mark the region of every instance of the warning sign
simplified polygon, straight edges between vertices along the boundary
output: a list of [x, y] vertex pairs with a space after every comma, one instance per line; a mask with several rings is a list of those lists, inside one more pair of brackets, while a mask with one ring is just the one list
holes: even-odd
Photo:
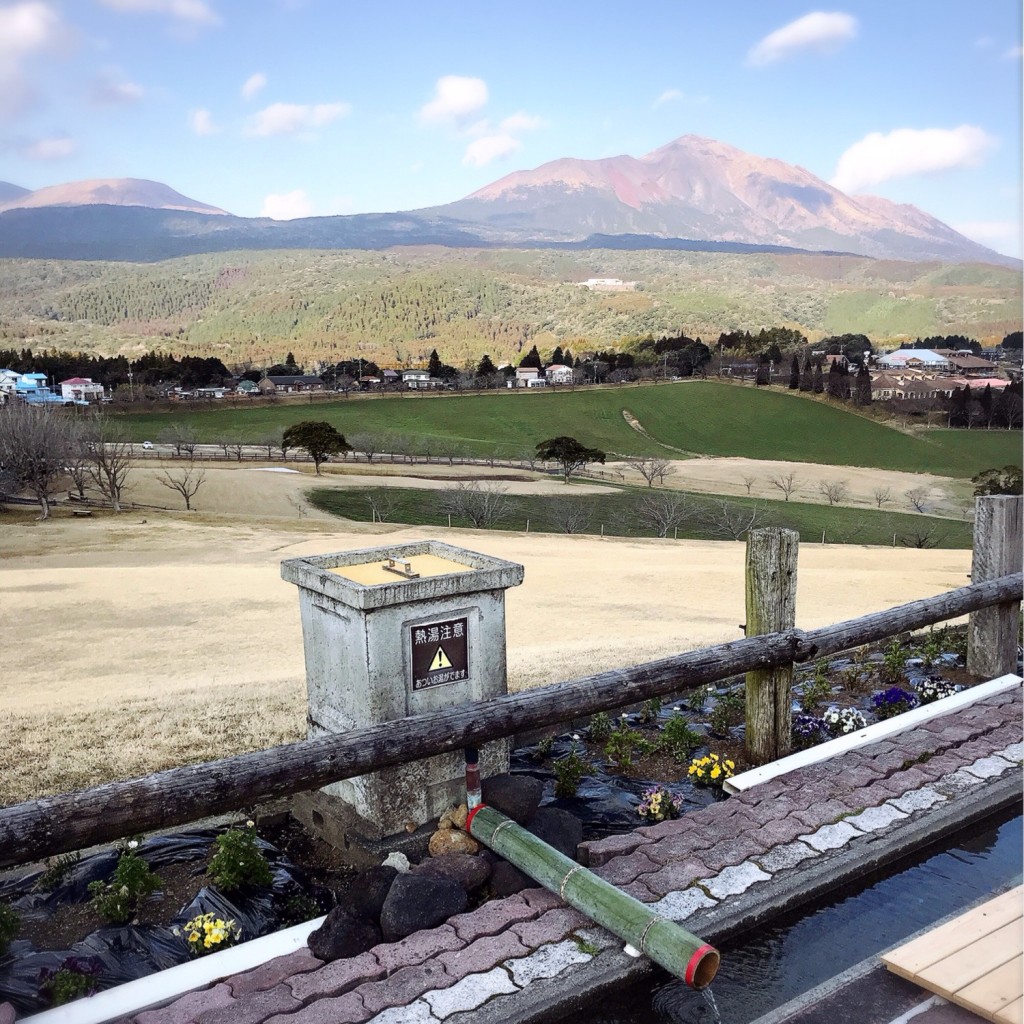
[[410, 631], [412, 676], [412, 690], [420, 690], [434, 686], [466, 679], [468, 675], [468, 618], [462, 618], [414, 626]]

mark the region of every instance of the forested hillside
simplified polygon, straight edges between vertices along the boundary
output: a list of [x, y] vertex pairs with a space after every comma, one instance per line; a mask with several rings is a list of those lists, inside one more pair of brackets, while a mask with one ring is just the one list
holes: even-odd
[[[280, 361], [288, 350], [305, 366], [359, 356], [387, 365], [423, 364], [433, 348], [452, 366], [477, 361], [485, 351], [497, 361], [511, 360], [535, 343], [543, 354], [562, 343], [577, 351], [617, 345], [624, 339], [680, 333], [712, 340], [721, 332], [783, 326], [800, 330], [812, 341], [829, 334], [862, 333], [881, 344], [937, 334], [961, 334], [991, 345], [1021, 326], [1021, 277], [1015, 270], [985, 265], [951, 266], [820, 255], [730, 254], [647, 251], [454, 250], [424, 247], [384, 251], [302, 251], [246, 252], [185, 257], [154, 264], [25, 260], [0, 260], [0, 348], [65, 349], [136, 355], [154, 348], [260, 366]], [[635, 290], [601, 292], [579, 286], [589, 278], [617, 278], [637, 284]]]

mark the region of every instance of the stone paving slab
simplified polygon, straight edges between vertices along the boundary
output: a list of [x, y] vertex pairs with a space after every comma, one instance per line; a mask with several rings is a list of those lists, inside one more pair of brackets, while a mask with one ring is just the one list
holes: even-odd
[[[1021, 723], [1022, 701], [1020, 688], [926, 722], [919, 728], [783, 776], [679, 819], [581, 845], [581, 859], [608, 879], [699, 934], [740, 904], [752, 906], [779, 887], [799, 890], [804, 875], [828, 879], [831, 862], [864, 845], [916, 832], [934, 815], [972, 806], [989, 786], [1019, 787], [1024, 750]], [[212, 1021], [251, 1024], [406, 1024], [519, 1019], [527, 1002], [555, 1007], [568, 991], [586, 988], [596, 976], [621, 979], [648, 969], [621, 954], [622, 943], [544, 889], [532, 889], [454, 917], [444, 925], [347, 960], [324, 964], [302, 951], [185, 996], [160, 1009], [141, 1011], [119, 1024], [205, 1024]]]

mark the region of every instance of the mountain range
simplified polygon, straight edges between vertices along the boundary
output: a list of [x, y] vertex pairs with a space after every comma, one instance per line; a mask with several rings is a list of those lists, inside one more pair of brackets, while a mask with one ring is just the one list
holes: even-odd
[[751, 251], [843, 252], [886, 259], [994, 263], [1018, 267], [1021, 263], [974, 242], [918, 208], [871, 196], [848, 196], [802, 168], [744, 152], [720, 141], [685, 135], [641, 157], [621, 156], [597, 160], [565, 158], [510, 174], [451, 204], [401, 213], [321, 217], [287, 221], [235, 217], [218, 208], [190, 199], [159, 183], [135, 179], [110, 179], [66, 184], [31, 191], [0, 181], [0, 256], [148, 260], [235, 249], [326, 248], [378, 249], [398, 245], [437, 244], [454, 247], [669, 248], [736, 252]]

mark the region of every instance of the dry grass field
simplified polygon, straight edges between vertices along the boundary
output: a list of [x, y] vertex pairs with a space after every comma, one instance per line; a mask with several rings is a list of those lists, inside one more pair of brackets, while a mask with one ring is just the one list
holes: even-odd
[[[52, 521], [38, 524], [29, 510], [0, 515], [0, 636], [4, 653], [0, 803], [11, 802], [301, 738], [304, 730], [303, 654], [296, 591], [278, 576], [282, 559], [433, 536], [525, 565], [525, 583], [507, 594], [510, 688], [535, 686], [739, 637], [744, 616], [742, 543], [681, 542], [372, 526], [333, 520], [306, 506], [301, 496], [309, 475], [212, 468], [196, 500], [199, 512], [129, 512], [75, 520], [60, 510]], [[970, 566], [970, 551], [804, 545], [799, 561], [798, 625], [817, 626], [964, 585]], [[169, 504], [172, 495], [153, 480], [154, 469], [137, 472], [132, 498]]]

